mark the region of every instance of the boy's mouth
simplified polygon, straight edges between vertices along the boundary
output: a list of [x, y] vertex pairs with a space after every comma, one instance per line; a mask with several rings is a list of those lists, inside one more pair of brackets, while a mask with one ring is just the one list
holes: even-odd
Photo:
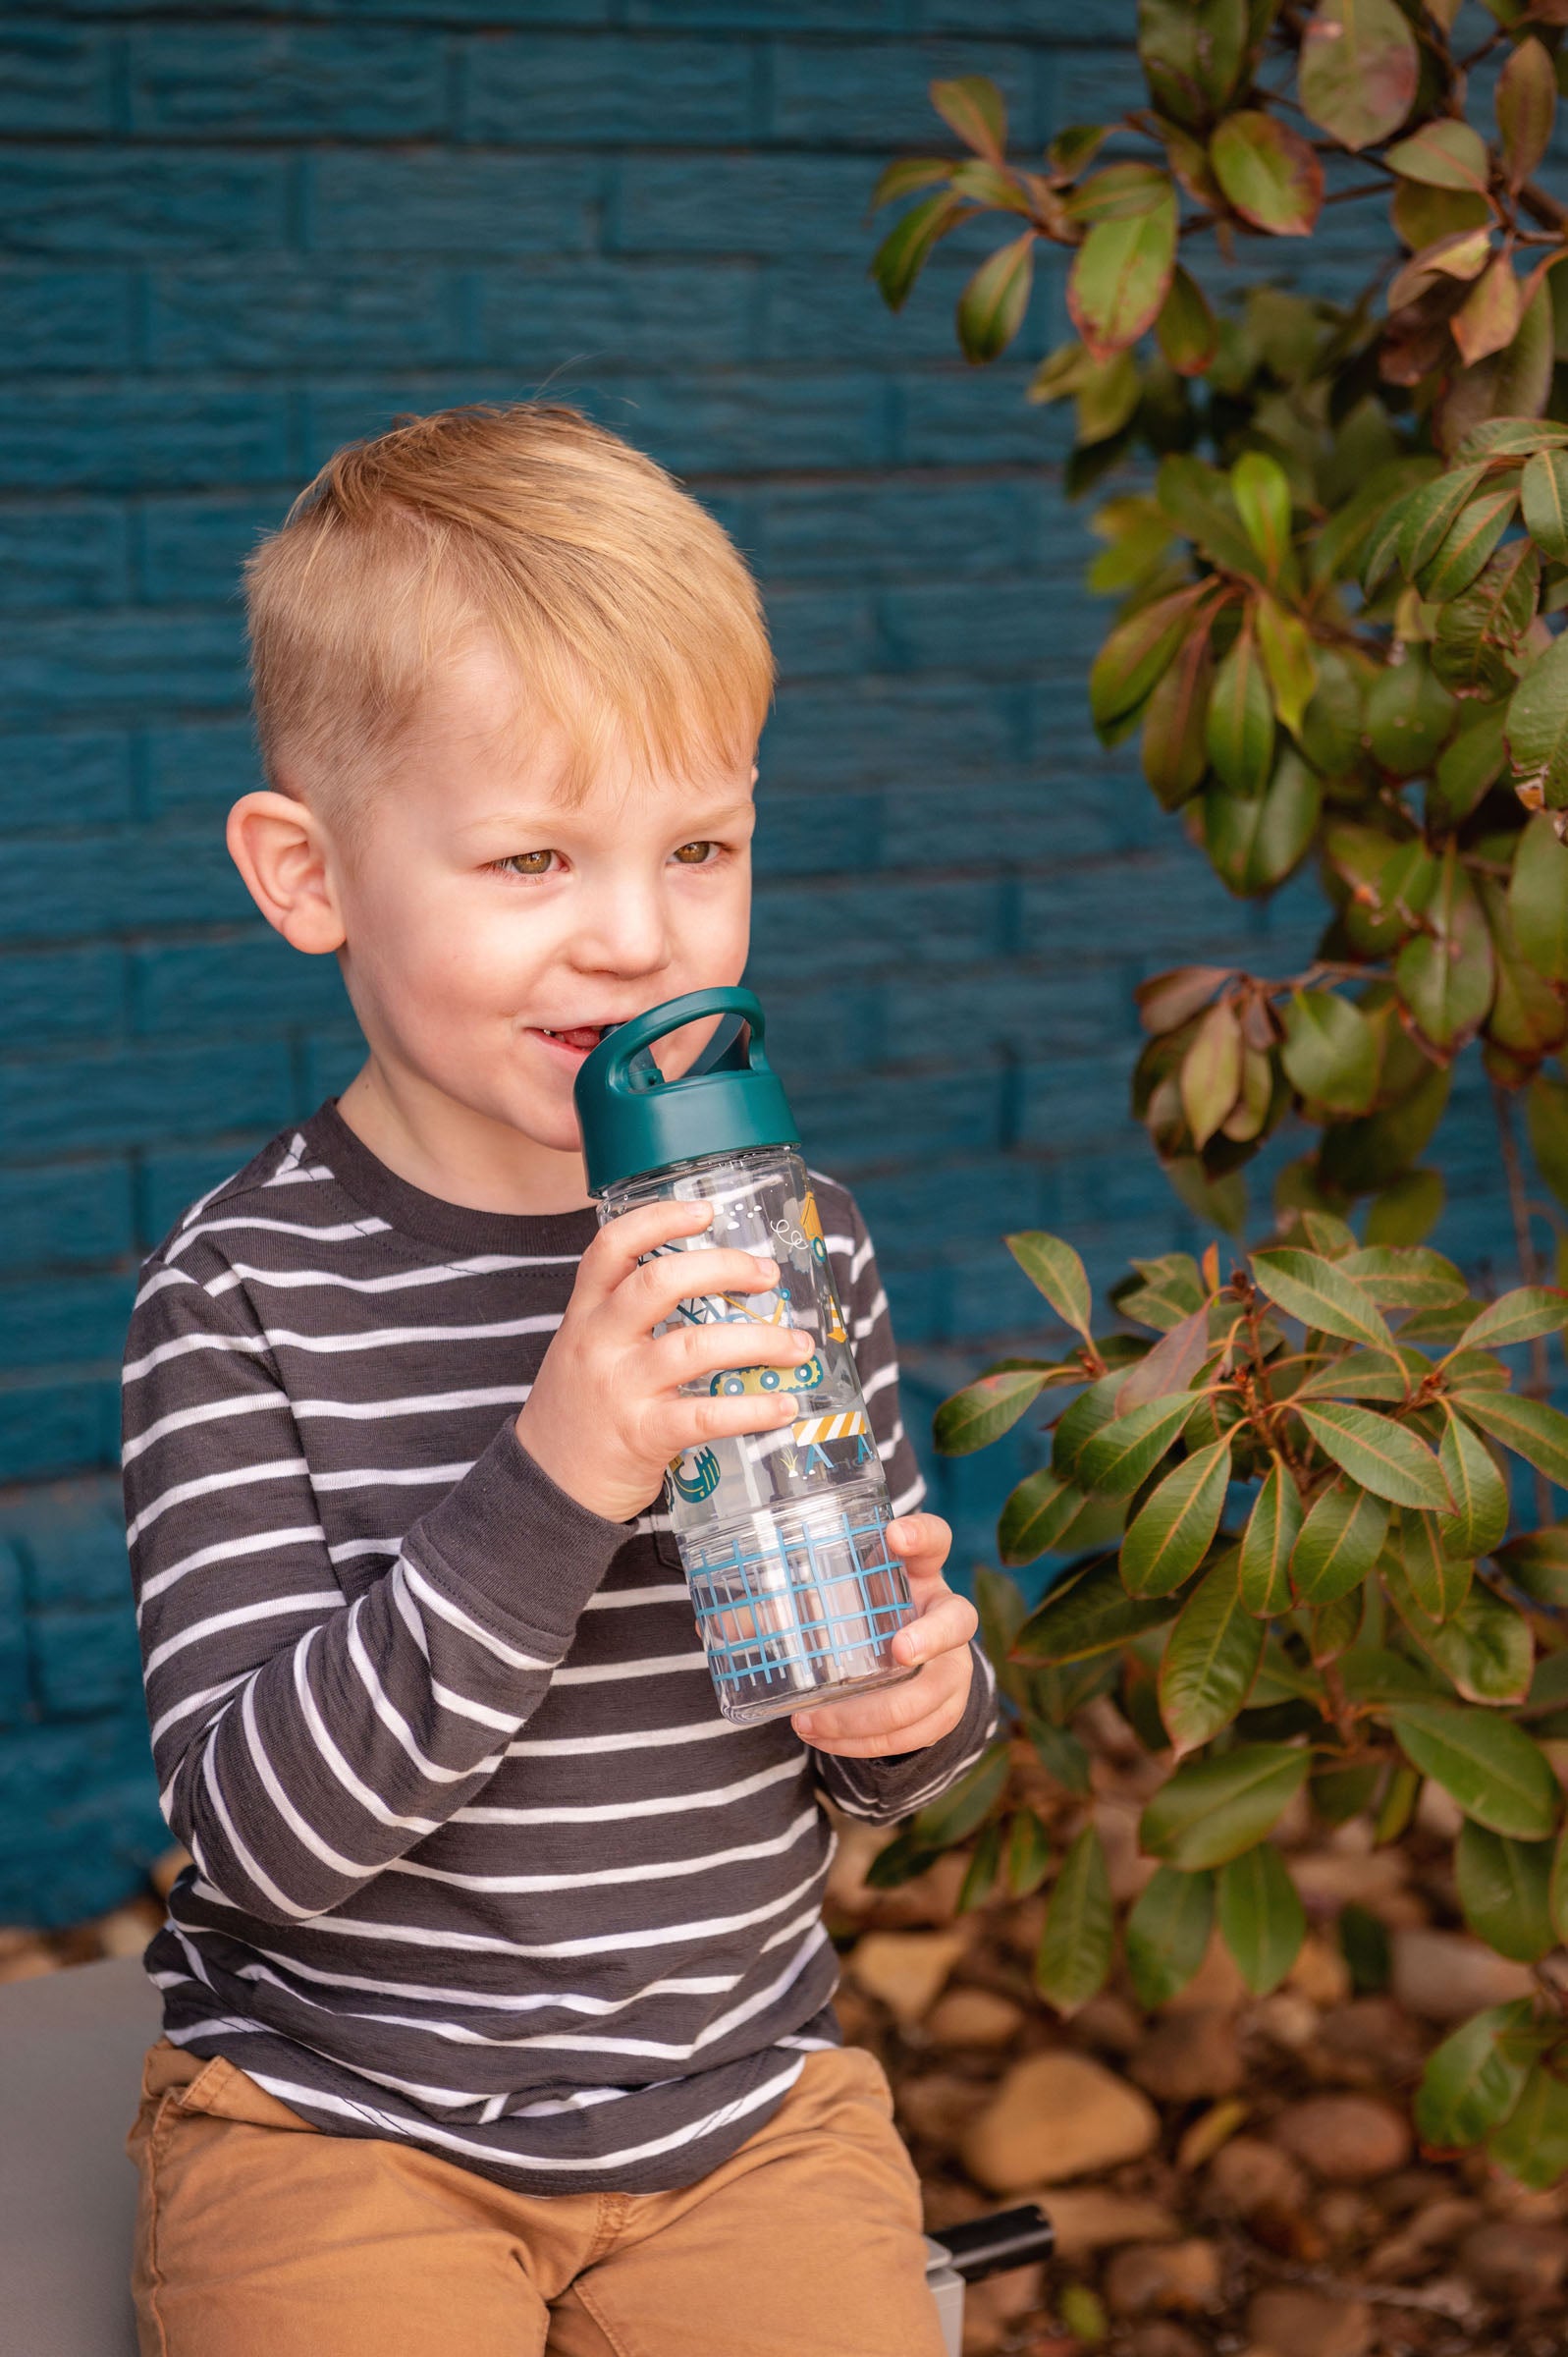
[[539, 1036], [578, 1055], [586, 1055], [598, 1046], [608, 1026], [603, 1024], [585, 1024], [557, 1029], [541, 1026], [533, 1026]]

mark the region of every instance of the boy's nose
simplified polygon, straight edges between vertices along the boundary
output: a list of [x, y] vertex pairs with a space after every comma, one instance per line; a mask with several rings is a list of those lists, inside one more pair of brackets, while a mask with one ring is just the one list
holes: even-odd
[[624, 893], [606, 898], [585, 914], [585, 922], [574, 947], [579, 961], [598, 970], [637, 976], [657, 971], [669, 961], [669, 938], [663, 910], [656, 897], [638, 893]]

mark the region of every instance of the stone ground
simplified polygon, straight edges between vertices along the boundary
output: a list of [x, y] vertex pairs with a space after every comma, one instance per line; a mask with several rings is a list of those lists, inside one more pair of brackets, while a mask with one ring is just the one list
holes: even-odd
[[[1413, 1842], [1379, 1852], [1356, 1824], [1326, 1838], [1300, 1821], [1285, 1828], [1286, 1854], [1314, 1926], [1287, 1984], [1256, 2001], [1217, 1946], [1190, 1987], [1157, 2018], [1139, 2013], [1120, 1980], [1064, 2023], [1033, 1997], [1029, 1968], [1044, 1914], [1041, 1900], [1001, 1901], [954, 1919], [961, 1857], [890, 1893], [869, 1891], [864, 1873], [887, 1835], [842, 1825], [828, 1917], [845, 1966], [838, 2007], [846, 2036], [884, 2060], [923, 2184], [932, 2231], [988, 2209], [1038, 2197], [1056, 2224], [1057, 2259], [994, 2279], [969, 2293], [966, 2357], [1568, 2357], [1568, 2188], [1530, 2194], [1477, 2157], [1442, 2162], [1413, 2149], [1407, 2104], [1425, 2054], [1457, 2018], [1517, 1992], [1526, 1978], [1460, 1931], [1448, 1864], [1451, 1828], [1431, 1800]], [[177, 1850], [160, 1860], [146, 1894], [99, 1919], [52, 1936], [0, 1928], [0, 1982], [141, 1948], [163, 1915], [160, 1896], [185, 1861]], [[1119, 1898], [1137, 1890], [1138, 1766], [1106, 1746], [1096, 1760], [1096, 1808]], [[1385, 1927], [1391, 1967], [1386, 1988], [1356, 1988], [1335, 1932], [1344, 1905], [1363, 1907]]]

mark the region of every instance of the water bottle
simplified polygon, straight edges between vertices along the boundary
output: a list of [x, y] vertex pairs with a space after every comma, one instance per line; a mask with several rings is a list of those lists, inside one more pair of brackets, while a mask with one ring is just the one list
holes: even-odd
[[[794, 1393], [796, 1412], [788, 1424], [689, 1449], [668, 1467], [665, 1494], [722, 1714], [748, 1725], [912, 1675], [891, 1656], [892, 1638], [914, 1615], [905, 1574], [885, 1541], [892, 1510], [827, 1253], [824, 1233], [784, 1092], [765, 1057], [763, 1009], [747, 989], [715, 987], [677, 997], [614, 1029], [585, 1060], [574, 1084], [589, 1186], [602, 1224], [649, 1201], [709, 1202], [712, 1227], [659, 1248], [693, 1255], [692, 1290], [669, 1325], [720, 1321], [799, 1327], [811, 1336], [812, 1353], [796, 1367], [734, 1367], [683, 1387], [726, 1395]], [[716, 1248], [736, 1248], [778, 1261], [778, 1288], [760, 1295], [704, 1291], [699, 1257]], [[691, 1070], [666, 1081], [652, 1055], [653, 1044], [677, 1028], [717, 1014], [727, 1018]]]

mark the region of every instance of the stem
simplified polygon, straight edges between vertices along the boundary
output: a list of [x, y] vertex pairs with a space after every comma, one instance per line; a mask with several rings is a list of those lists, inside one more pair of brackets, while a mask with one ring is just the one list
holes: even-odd
[[[1514, 1128], [1512, 1107], [1501, 1084], [1492, 1081], [1493, 1104], [1514, 1230], [1521, 1281], [1525, 1286], [1539, 1285], [1540, 1277], [1531, 1225], [1528, 1191]], [[1529, 1397], [1545, 1399], [1551, 1384], [1545, 1339], [1538, 1336], [1530, 1344], [1530, 1377], [1525, 1389]], [[1533, 1481], [1539, 1521], [1543, 1525], [1551, 1518], [1550, 1486], [1545, 1476], [1538, 1471]]]

